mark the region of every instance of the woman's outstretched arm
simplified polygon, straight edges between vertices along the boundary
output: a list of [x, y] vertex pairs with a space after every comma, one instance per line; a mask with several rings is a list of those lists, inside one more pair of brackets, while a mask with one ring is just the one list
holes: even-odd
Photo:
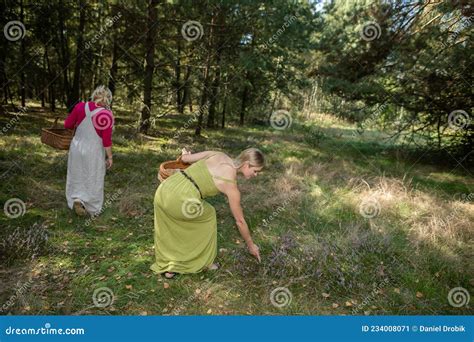
[[251, 236], [250, 231], [244, 217], [243, 211], [240, 203], [241, 197], [240, 192], [236, 184], [226, 184], [224, 187], [224, 192], [227, 196], [229, 201], [229, 205], [236, 222], [236, 224], [242, 237], [245, 241], [249, 251], [260, 263], [261, 260], [258, 246], [253, 243]]

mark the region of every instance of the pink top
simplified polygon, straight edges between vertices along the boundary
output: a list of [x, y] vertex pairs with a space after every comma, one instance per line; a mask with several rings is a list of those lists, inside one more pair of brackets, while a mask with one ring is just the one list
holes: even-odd
[[[105, 108], [92, 116], [92, 121], [96, 131], [99, 137], [101, 137], [104, 147], [110, 147], [112, 144], [112, 131], [114, 120], [113, 113]], [[79, 102], [65, 120], [64, 125], [65, 129], [73, 129], [74, 127], [79, 125], [86, 116], [85, 111], [85, 102]], [[89, 110], [92, 111], [99, 107], [93, 102], [89, 102]]]

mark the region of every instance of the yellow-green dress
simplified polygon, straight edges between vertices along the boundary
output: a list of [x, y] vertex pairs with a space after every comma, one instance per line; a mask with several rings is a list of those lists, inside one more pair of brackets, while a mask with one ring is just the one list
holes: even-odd
[[[177, 172], [165, 180], [157, 189], [154, 200], [154, 216], [155, 230], [154, 237], [156, 262], [150, 267], [153, 271], [160, 274], [164, 272], [189, 273], [196, 273], [213, 263], [217, 253], [217, 227], [216, 212], [213, 206], [201, 198], [199, 191], [193, 183], [181, 173]], [[214, 196], [219, 193], [214, 183], [213, 178], [208, 169], [204, 159], [202, 159], [188, 167], [185, 171], [195, 182], [201, 191], [203, 198]]]

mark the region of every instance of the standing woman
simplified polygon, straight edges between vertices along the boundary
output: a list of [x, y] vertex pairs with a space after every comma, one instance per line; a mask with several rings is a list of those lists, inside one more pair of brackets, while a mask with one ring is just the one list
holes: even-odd
[[161, 184], [157, 189], [154, 200], [155, 220], [155, 232], [154, 236], [156, 261], [150, 268], [158, 274], [164, 273], [166, 278], [172, 278], [178, 273], [196, 273], [206, 268], [215, 269], [213, 262], [217, 254], [217, 227], [216, 212], [213, 206], [203, 199], [214, 196], [221, 192], [227, 196], [230, 208], [240, 233], [246, 244], [250, 253], [260, 261], [259, 248], [253, 242], [240, 203], [241, 195], [236, 180], [239, 172], [247, 179], [255, 177], [262, 169], [264, 165], [264, 158], [262, 152], [254, 148], [245, 149], [235, 160], [221, 152], [208, 151], [192, 154], [183, 149], [182, 162], [193, 164], [184, 171], [175, 173]]
[[111, 90], [104, 86], [99, 86], [94, 91], [89, 102], [79, 102], [65, 120], [64, 127], [68, 129], [77, 128], [69, 149], [67, 175], [66, 196], [69, 208], [74, 209], [77, 215], [84, 216], [87, 212], [91, 215], [98, 215], [102, 209], [104, 194], [104, 181], [106, 169], [111, 167], [113, 163], [111, 145], [112, 147], [112, 131], [114, 120], [110, 107], [112, 100]]

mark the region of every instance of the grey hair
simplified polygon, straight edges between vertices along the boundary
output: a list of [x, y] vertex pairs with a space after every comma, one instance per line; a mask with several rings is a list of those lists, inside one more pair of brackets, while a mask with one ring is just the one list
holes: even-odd
[[103, 85], [99, 85], [93, 92], [91, 96], [91, 101], [92, 101], [110, 110], [110, 106], [112, 102], [112, 93], [109, 88]]

